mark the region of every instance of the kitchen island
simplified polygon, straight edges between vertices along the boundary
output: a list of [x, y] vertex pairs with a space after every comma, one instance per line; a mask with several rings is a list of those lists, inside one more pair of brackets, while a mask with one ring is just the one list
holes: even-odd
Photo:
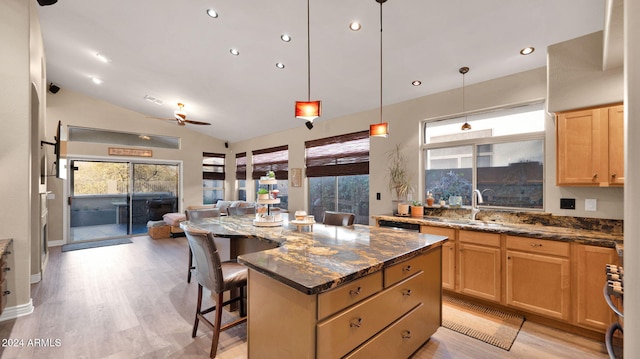
[[220, 237], [242, 236], [277, 244], [277, 248], [240, 255], [237, 261], [249, 267], [248, 342], [249, 358], [330, 358], [347, 356], [351, 358], [380, 356], [387, 357], [409, 357], [437, 330], [441, 322], [441, 247], [448, 237], [359, 225], [341, 227], [316, 224], [311, 232], [298, 232], [296, 226], [285, 220], [282, 227], [255, 227], [248, 216], [213, 218], [182, 224], [183, 229], [189, 226], [210, 231]]

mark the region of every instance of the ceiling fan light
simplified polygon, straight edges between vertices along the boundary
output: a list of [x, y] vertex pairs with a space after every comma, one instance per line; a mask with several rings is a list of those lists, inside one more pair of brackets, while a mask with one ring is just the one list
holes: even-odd
[[312, 121], [316, 118], [321, 117], [321, 101], [296, 101], [295, 106], [295, 117], [301, 119], [308, 121]]
[[382, 123], [370, 124], [370, 137], [384, 137], [384, 138], [388, 137], [389, 133], [389, 127], [387, 122]]

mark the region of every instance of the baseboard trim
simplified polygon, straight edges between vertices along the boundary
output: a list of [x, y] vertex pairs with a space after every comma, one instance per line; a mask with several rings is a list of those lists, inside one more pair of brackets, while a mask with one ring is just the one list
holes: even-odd
[[6, 307], [3, 312], [0, 316], [0, 322], [1, 322], [32, 314], [34, 310], [33, 302], [31, 298], [28, 303], [16, 306], [10, 307]]
[[38, 272], [40, 273], [32, 274], [30, 278], [30, 283], [33, 284], [40, 282], [42, 279], [42, 272]]

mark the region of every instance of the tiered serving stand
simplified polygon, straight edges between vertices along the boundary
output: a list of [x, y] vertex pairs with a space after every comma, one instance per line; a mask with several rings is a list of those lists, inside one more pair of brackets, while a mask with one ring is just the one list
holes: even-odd
[[257, 218], [253, 222], [254, 226], [265, 227], [272, 227], [281, 226], [283, 223], [281, 216], [277, 216], [278, 218], [271, 213], [271, 206], [280, 203], [280, 198], [273, 198], [273, 186], [277, 184], [277, 180], [270, 178], [262, 178], [259, 180], [259, 184], [268, 186], [268, 199], [257, 198], [257, 204], [263, 204], [267, 206], [267, 211], [266, 215], [262, 214], [258, 214]]

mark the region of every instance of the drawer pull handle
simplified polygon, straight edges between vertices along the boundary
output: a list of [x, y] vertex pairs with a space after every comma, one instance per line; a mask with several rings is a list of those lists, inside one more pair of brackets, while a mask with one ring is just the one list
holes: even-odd
[[598, 174], [596, 173], [594, 174], [593, 175], [593, 179], [596, 179], [598, 176]]
[[613, 178], [614, 178], [618, 175], [615, 173], [614, 173], [610, 176]]
[[411, 265], [406, 265], [408, 266], [403, 267], [402, 271], [405, 272], [407, 272], [411, 271]]
[[412, 292], [411, 289], [405, 289], [402, 291], [402, 295], [405, 297], [411, 296]]
[[409, 330], [405, 330], [401, 332], [401, 335], [402, 339], [410, 339], [411, 337], [411, 332]]
[[362, 323], [362, 318], [358, 318], [356, 319], [351, 321], [350, 323], [350, 327], [357, 327], [357, 328], [361, 327]]
[[12, 293], [8, 290], [7, 290], [3, 292], [3, 296], [6, 296]]
[[360, 286], [356, 288], [358, 289], [353, 290], [355, 289], [350, 290], [349, 293], [351, 296], [355, 296], [360, 294], [361, 292], [361, 287]]
[[530, 246], [533, 247], [542, 247], [542, 244], [538, 243], [531, 243]]

